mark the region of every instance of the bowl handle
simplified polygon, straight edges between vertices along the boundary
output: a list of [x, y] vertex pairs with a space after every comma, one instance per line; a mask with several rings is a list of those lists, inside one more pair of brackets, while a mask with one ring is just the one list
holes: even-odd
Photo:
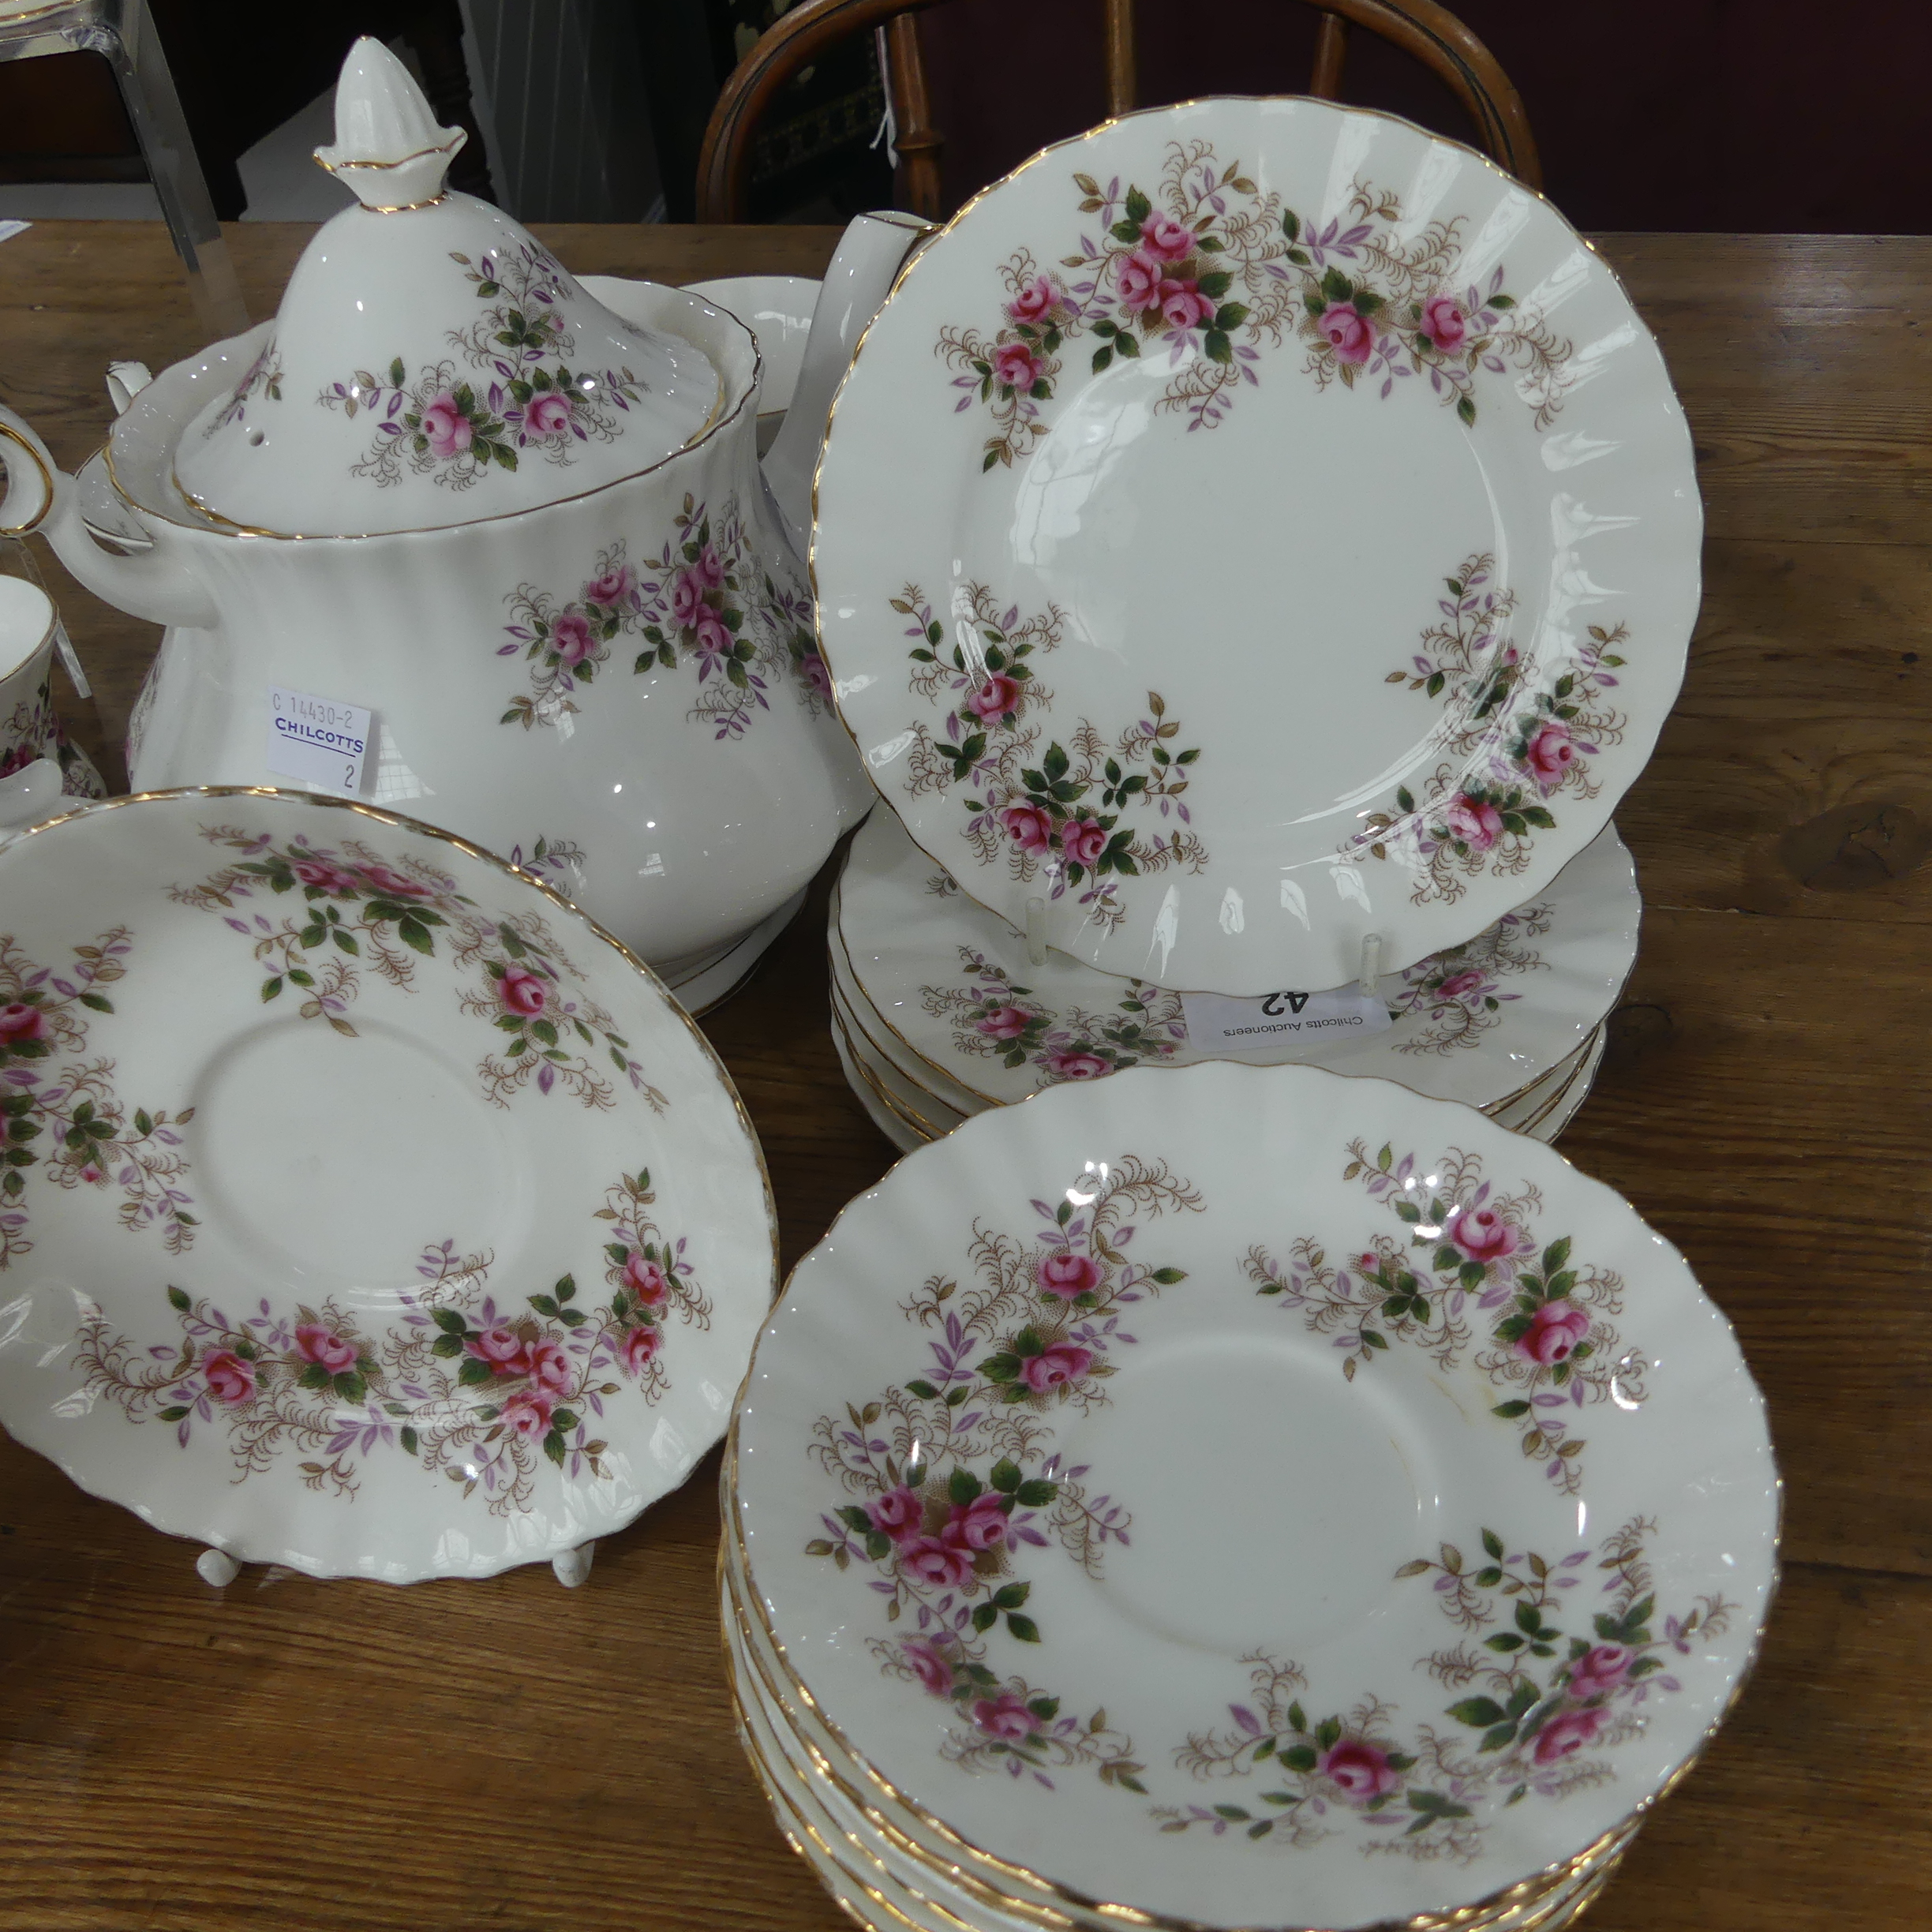
[[204, 629], [215, 628], [219, 615], [206, 590], [166, 552], [173, 547], [159, 534], [153, 550], [133, 556], [117, 554], [95, 543], [79, 514], [74, 480], [58, 469], [42, 440], [17, 414], [0, 405], [0, 459], [6, 469], [6, 490], [0, 502], [0, 535], [22, 536], [39, 528], [67, 569], [84, 586], [125, 612], [153, 622]]

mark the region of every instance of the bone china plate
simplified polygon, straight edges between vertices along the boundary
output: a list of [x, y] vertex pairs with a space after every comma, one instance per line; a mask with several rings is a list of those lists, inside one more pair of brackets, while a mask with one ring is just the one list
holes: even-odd
[[620, 1527], [683, 1478], [719, 1435], [776, 1280], [773, 1226], [761, 1154], [728, 1079], [706, 1043], [646, 968], [548, 889], [442, 833], [349, 803], [240, 789], [155, 794], [82, 810], [0, 846], [0, 1099], [7, 1136], [0, 1194], [0, 1423], [91, 1491], [240, 1559], [401, 1582], [545, 1559]]
[[800, 1267], [758, 1342], [736, 1421], [736, 1513], [752, 1607], [856, 1768], [976, 1850], [1080, 1899], [1208, 1925], [1357, 1926], [1470, 1905], [1584, 1853], [1665, 1790], [1724, 1714], [1752, 1657], [1774, 1582], [1778, 1485], [1760, 1398], [1728, 1324], [1675, 1252], [1609, 1190], [1470, 1110], [1379, 1080], [1215, 1063], [1064, 1087], [964, 1125], [855, 1201]]
[[[852, 845], [840, 882], [836, 922], [853, 976], [886, 1026], [906, 1046], [980, 1101], [1009, 1103], [1059, 1080], [1091, 1079], [1136, 1063], [1181, 1065], [1204, 1057], [1189, 1044], [1181, 997], [1154, 986], [1111, 978], [1057, 952], [1033, 966], [1022, 938], [961, 893], [887, 813], [874, 811]], [[1388, 1031], [1294, 1051], [1339, 1072], [1380, 1074], [1434, 1095], [1488, 1108], [1518, 1093], [1576, 1049], [1615, 1003], [1635, 957], [1641, 909], [1631, 860], [1613, 827], [1607, 827], [1535, 900], [1514, 908], [1469, 944], [1382, 978], [1379, 990], [1394, 1020]]]
[[918, 841], [978, 900], [1018, 928], [1036, 899], [1050, 944], [1107, 972], [1172, 987], [1251, 994], [1354, 979], [1369, 932], [1402, 964], [1469, 939], [1536, 894], [1600, 831], [1647, 756], [1677, 689], [1698, 599], [1701, 515], [1687, 430], [1655, 344], [1610, 271], [1549, 206], [1476, 154], [1394, 119], [1308, 100], [1217, 99], [1134, 114], [1043, 152], [967, 207], [910, 267], [863, 340], [835, 406], [818, 479], [814, 563], [822, 642], [839, 706], [878, 784]]

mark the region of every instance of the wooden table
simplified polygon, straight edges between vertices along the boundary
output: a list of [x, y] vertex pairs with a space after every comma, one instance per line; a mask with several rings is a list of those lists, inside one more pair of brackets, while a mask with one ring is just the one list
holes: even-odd
[[[1704, 1764], [1654, 1818], [1590, 1922], [1600, 1932], [1922, 1927], [1932, 1911], [1932, 1320], [1926, 1308], [1932, 1061], [1923, 998], [1932, 919], [1932, 240], [1623, 236], [1603, 245], [1663, 343], [1695, 432], [1709, 524], [1705, 604], [1683, 692], [1651, 766], [1619, 812], [1647, 898], [1642, 954], [1597, 1088], [1563, 1144], [1682, 1249], [1733, 1320], [1767, 1395], [1788, 1485], [1784, 1584], [1755, 1681]], [[35, 1455], [0, 1441], [0, 1928], [320, 1932], [831, 1927], [844, 1923], [780, 1840], [730, 1732], [713, 1596], [716, 1462], [601, 1550], [588, 1587], [564, 1592], [545, 1570], [403, 1589], [252, 1571], [222, 1594], [197, 1578], [190, 1548], [79, 1492]], [[71, 465], [102, 440], [110, 358], [164, 365], [198, 346], [189, 308], [159, 225], [50, 223], [0, 246], [0, 389]], [[821, 897], [741, 996], [706, 1022], [764, 1136], [789, 1264], [893, 1156], [842, 1085], [826, 1028]], [[679, 280], [733, 271], [818, 272], [831, 230], [560, 228], [545, 232], [571, 267]], [[47, 561], [116, 739], [158, 635], [75, 589]], [[249, 225], [230, 238], [256, 313], [268, 313], [308, 230]]]

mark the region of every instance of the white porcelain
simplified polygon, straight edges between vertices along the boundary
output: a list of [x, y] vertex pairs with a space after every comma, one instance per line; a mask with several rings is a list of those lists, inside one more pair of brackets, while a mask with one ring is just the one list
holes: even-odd
[[809, 278], [788, 276], [741, 276], [705, 279], [683, 284], [688, 291], [733, 314], [753, 331], [762, 360], [760, 405], [761, 435], [768, 424], [773, 436], [790, 404], [804, 358], [822, 283]]
[[910, 249], [934, 231], [934, 224], [914, 216], [888, 210], [856, 217], [849, 225], [826, 271], [814, 310], [810, 339], [785, 422], [779, 429], [766, 460], [765, 472], [781, 522], [796, 554], [803, 559], [808, 552], [812, 529], [814, 474], [834, 392], [852, 361], [864, 331], [885, 300]]
[[[936, 1932], [957, 1932], [960, 1926], [986, 1929], [1069, 1924], [1099, 1930], [1105, 1921], [1063, 1910], [1043, 1921], [1040, 1906], [1020, 1888], [1008, 1900], [998, 1889], [998, 1875], [968, 1871], [953, 1858], [922, 1854], [902, 1815], [882, 1806], [879, 1793], [856, 1788], [850, 1766], [826, 1751], [823, 1737], [805, 1728], [785, 1693], [781, 1665], [763, 1651], [762, 1634], [741, 1603], [742, 1573], [728, 1549], [720, 1597], [728, 1664], [742, 1743], [783, 1833], [834, 1895], [844, 1900], [861, 1888], [893, 1914]], [[1548, 1932], [1570, 1923], [1613, 1874], [1635, 1828], [1631, 1826], [1557, 1885], [1518, 1904], [1505, 1905], [1461, 1923], [1471, 1932]]]
[[402, 1582], [550, 1559], [581, 1575], [585, 1549], [680, 1483], [719, 1435], [775, 1281], [774, 1218], [757, 1141], [716, 1055], [653, 977], [557, 896], [483, 852], [391, 814], [293, 794], [186, 792], [91, 805], [0, 845], [0, 1088], [12, 1146], [0, 1192], [0, 1423], [91, 1490], [237, 1560]]
[[336, 92], [336, 142], [315, 156], [358, 197], [316, 234], [293, 272], [273, 327], [233, 389], [208, 398], [179, 440], [174, 472], [188, 500], [230, 524], [276, 535], [340, 535], [425, 529], [535, 507], [639, 474], [693, 441], [718, 415], [727, 388], [700, 344], [662, 327], [631, 323], [600, 303], [525, 229], [494, 207], [444, 186], [444, 174], [465, 140], [462, 130], [440, 127], [408, 68], [377, 39], [363, 37], [347, 54]]
[[1479, 155], [1391, 118], [1309, 99], [1214, 99], [1133, 114], [1045, 151], [968, 205], [913, 261], [867, 335], [837, 402], [819, 473], [814, 567], [822, 646], [841, 708], [882, 789], [916, 839], [972, 895], [1017, 927], [1039, 899], [1049, 943], [1106, 971], [1168, 987], [1246, 995], [1354, 979], [1372, 934], [1386, 963], [1407, 963], [1469, 939], [1537, 893], [1597, 833], [1644, 762], [1678, 687], [1698, 599], [1701, 515], [1688, 432], [1655, 344], [1613, 276], [1551, 207]]
[[[571, 502], [487, 522], [412, 534], [285, 542], [246, 538], [200, 521], [182, 504], [169, 477], [172, 449], [202, 397], [253, 358], [262, 330], [162, 372], [115, 422], [109, 449], [118, 489], [155, 542], [145, 554], [116, 556], [93, 543], [62, 478], [46, 527], [69, 567], [104, 596], [171, 625], [129, 729], [133, 784], [147, 790], [187, 782], [271, 784], [268, 691], [275, 684], [370, 710], [374, 739], [361, 796], [427, 816], [492, 849], [571, 852], [572, 897], [674, 979], [688, 976], [770, 917], [807, 882], [865, 801], [864, 779], [824, 695], [804, 590], [766, 520], [756, 462], [757, 354], [749, 331], [725, 312], [682, 291], [591, 277], [593, 290], [620, 309], [699, 342], [726, 374], [734, 409], [706, 438], [657, 470]], [[668, 608], [694, 569], [721, 577], [681, 627]], [[9, 505], [37, 480], [23, 463], [12, 470]], [[738, 662], [699, 648], [717, 632]]]
[[[871, 796], [848, 738], [832, 713], [803, 575], [768, 506], [757, 459], [763, 382], [754, 335], [734, 315], [692, 293], [593, 276], [578, 286], [626, 325], [695, 348], [724, 384], [720, 414], [696, 442], [650, 468], [541, 507], [496, 514], [472, 490], [475, 521], [363, 537], [258, 537], [201, 515], [176, 486], [177, 455], [189, 425], [242, 382], [269, 342], [268, 324], [139, 382], [121, 384], [123, 408], [84, 492], [19, 419], [0, 410], [0, 452], [11, 455], [2, 519], [40, 526], [80, 581], [122, 608], [170, 627], [130, 724], [128, 758], [136, 787], [291, 782], [270, 758], [270, 690], [275, 686], [370, 711], [371, 746], [358, 796], [421, 814], [497, 852], [552, 854], [549, 877], [676, 982], [709, 972], [803, 889]], [[873, 238], [897, 263], [906, 232], [882, 222]], [[787, 402], [804, 356], [790, 360], [776, 399]]]
[[[984, 1102], [1009, 1103], [1059, 1080], [1091, 1078], [1136, 1062], [1188, 1065], [1204, 1054], [1189, 1042], [1182, 998], [1155, 986], [1111, 977], [1056, 950], [1034, 965], [1024, 937], [962, 893], [888, 813], [874, 811], [852, 843], [841, 875], [836, 923], [853, 975], [892, 1032], [959, 1088]], [[1613, 827], [1608, 827], [1533, 900], [1518, 905], [1466, 945], [1380, 977], [1379, 991], [1395, 1022], [1384, 1032], [1290, 1045], [1271, 1058], [1310, 1059], [1339, 1072], [1380, 1074], [1435, 1095], [1488, 1109], [1516, 1094], [1576, 1050], [1616, 1002], [1635, 958], [1641, 911], [1632, 862]]]
[[57, 768], [59, 792], [75, 798], [99, 797], [106, 788], [88, 754], [72, 741], [52, 705], [52, 662], [60, 635], [58, 616], [51, 601], [39, 586], [21, 577], [0, 574], [0, 780], [21, 779], [9, 792], [16, 801], [43, 798], [47, 790], [45, 775], [34, 768], [49, 762]]
[[[760, 1614], [853, 1762], [971, 1846], [1088, 1900], [1211, 1925], [1357, 1926], [1472, 1905], [1583, 1853], [1665, 1788], [1723, 1717], [1752, 1657], [1775, 1580], [1778, 1488], [1761, 1402], [1728, 1324], [1675, 1252], [1610, 1191], [1471, 1110], [1380, 1081], [1218, 1063], [1054, 1089], [914, 1154], [848, 1208], [803, 1263], [759, 1341], [736, 1419], [736, 1516]], [[1414, 1855], [1363, 1855], [1385, 1839]]]

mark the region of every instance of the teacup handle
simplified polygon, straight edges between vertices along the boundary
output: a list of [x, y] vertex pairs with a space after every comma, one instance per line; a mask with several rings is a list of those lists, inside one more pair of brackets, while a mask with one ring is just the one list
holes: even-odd
[[73, 803], [62, 792], [63, 774], [56, 760], [43, 757], [0, 781], [0, 831], [13, 829], [52, 816]]

